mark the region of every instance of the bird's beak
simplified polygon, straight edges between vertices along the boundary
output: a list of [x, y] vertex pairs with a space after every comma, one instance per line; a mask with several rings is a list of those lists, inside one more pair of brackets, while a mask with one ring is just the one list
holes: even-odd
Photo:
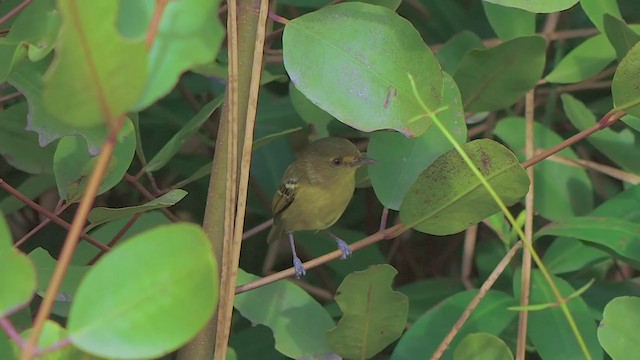
[[362, 156], [350, 164], [353, 166], [370, 165], [375, 164], [378, 162], [374, 159], [369, 157], [363, 156]]

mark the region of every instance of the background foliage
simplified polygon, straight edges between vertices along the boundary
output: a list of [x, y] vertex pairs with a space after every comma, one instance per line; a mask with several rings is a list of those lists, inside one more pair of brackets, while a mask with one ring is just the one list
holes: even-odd
[[[250, 286], [264, 276], [268, 285], [237, 294], [227, 357], [241, 359], [419, 359], [632, 359], [639, 353], [638, 328], [640, 245], [640, 173], [638, 140], [640, 125], [640, 7], [632, 0], [479, 1], [395, 0], [356, 1], [282, 0], [271, 3], [271, 18], [256, 30], [239, 21], [242, 32], [267, 32], [254, 137], [245, 226], [237, 285]], [[0, 0], [0, 260], [0, 359], [17, 358], [34, 331], [39, 353], [53, 359], [169, 358], [205, 327], [221, 297], [218, 273], [232, 262], [214, 253], [216, 239], [201, 229], [207, 201], [216, 202], [208, 185], [213, 155], [226, 118], [222, 108], [227, 88], [231, 36], [224, 27], [229, 4], [208, 0], [56, 0]], [[291, 265], [286, 244], [265, 244], [271, 198], [294, 154], [312, 140], [330, 135], [349, 138], [379, 163], [358, 172], [358, 190], [344, 215], [332, 230], [356, 249], [348, 262], [323, 259], [300, 281], [272, 281]], [[334, 250], [334, 243], [321, 232], [297, 235], [301, 259], [312, 260]], [[542, 260], [535, 266], [519, 251], [524, 234]], [[516, 217], [515, 225], [499, 211], [487, 183]], [[43, 319], [36, 316], [44, 299], [55, 300]], [[67, 258], [63, 243], [83, 237]], [[240, 2], [239, 11], [257, 12], [248, 2]], [[62, 269], [67, 272], [55, 292], [51, 290]], [[380, 218], [388, 215], [387, 232], [381, 232]], [[453, 146], [460, 143], [469, 162]], [[105, 171], [98, 183], [91, 179], [99, 171]], [[73, 235], [74, 218], [82, 230]], [[91, 205], [83, 214], [82, 197]], [[473, 163], [484, 181], [470, 170]]]

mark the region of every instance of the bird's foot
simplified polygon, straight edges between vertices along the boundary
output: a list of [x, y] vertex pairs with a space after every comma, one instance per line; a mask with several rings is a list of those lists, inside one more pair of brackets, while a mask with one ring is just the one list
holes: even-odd
[[296, 256], [294, 256], [293, 259], [293, 266], [295, 270], [295, 275], [296, 279], [300, 279], [301, 277], [306, 275], [306, 271], [301, 260]]
[[336, 239], [336, 244], [337, 242], [338, 247], [342, 252], [340, 259], [344, 260], [345, 259], [349, 258], [352, 254], [353, 251], [347, 243], [340, 239]]

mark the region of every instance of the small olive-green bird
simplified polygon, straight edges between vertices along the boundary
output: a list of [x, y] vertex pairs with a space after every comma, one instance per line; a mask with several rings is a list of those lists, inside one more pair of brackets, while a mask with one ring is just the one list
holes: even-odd
[[[274, 222], [268, 237], [268, 243], [283, 238], [286, 233], [289, 239], [293, 255], [293, 263], [297, 279], [306, 273], [301, 261], [297, 256], [292, 232], [304, 230], [325, 230], [334, 224], [341, 216], [350, 202], [355, 190], [355, 178], [356, 170], [360, 165], [373, 164], [375, 160], [362, 155], [352, 142], [346, 139], [334, 137], [328, 137], [316, 141], [310, 144], [301, 152], [293, 163], [286, 169], [277, 192], [274, 197], [272, 204], [272, 209]], [[352, 251], [346, 243], [332, 233], [328, 232], [335, 241], [342, 252], [342, 259], [349, 257]]]

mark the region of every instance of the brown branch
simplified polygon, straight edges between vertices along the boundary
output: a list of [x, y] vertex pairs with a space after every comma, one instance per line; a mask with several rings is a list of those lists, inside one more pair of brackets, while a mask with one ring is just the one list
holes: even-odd
[[[136, 177], [129, 174], [125, 174], [124, 178], [131, 184], [147, 199], [150, 201], [157, 199], [153, 195], [137, 181]], [[159, 210], [171, 221], [174, 222], [179, 222], [180, 220], [178, 217], [165, 208]]]
[[[359, 250], [385, 239], [391, 239], [396, 237], [406, 230], [403, 224], [398, 224], [383, 231], [378, 232], [349, 245], [354, 252]], [[236, 294], [238, 294], [252, 290], [269, 284], [282, 279], [293, 276], [296, 273], [293, 267], [264, 277], [255, 281], [236, 287]], [[308, 270], [324, 264], [330, 261], [338, 259], [342, 256], [342, 251], [338, 249], [322, 256], [308, 261], [303, 264], [304, 268]]]
[[158, 31], [159, 26], [162, 15], [169, 1], [170, 0], [156, 0], [156, 6], [154, 10], [153, 16], [147, 34], [146, 40], [147, 48], [151, 49], [152, 46]]
[[3, 103], [12, 99], [17, 98], [23, 95], [23, 94], [19, 92], [15, 92], [15, 93], [10, 94], [0, 97], [0, 104], [4, 104]]
[[117, 140], [117, 135], [123, 124], [125, 117], [120, 116], [113, 121], [113, 125], [110, 130], [109, 135], [97, 160], [88, 182], [85, 192], [80, 202], [72, 223], [67, 235], [59, 258], [48, 286], [47, 290], [37, 314], [35, 318], [33, 329], [29, 336], [21, 355], [21, 360], [32, 360], [36, 352], [37, 344], [47, 319], [48, 319], [57, 295], [60, 289], [65, 273], [69, 266], [87, 218], [99, 189], [102, 180], [105, 174], [112, 156]]
[[572, 145], [584, 139], [594, 133], [600, 130], [608, 127], [625, 115], [625, 113], [620, 111], [621, 112], [609, 113], [605, 115], [592, 127], [584, 130], [549, 149], [543, 151], [530, 159], [527, 160], [521, 164], [525, 169]]
[[[55, 223], [69, 231], [71, 226], [71, 225], [45, 208], [35, 202], [24, 195], [4, 181], [1, 177], [0, 179], [0, 188], [1, 188], [39, 213], [48, 218]], [[109, 249], [108, 247], [100, 242], [96, 239], [86, 234], [82, 234], [81, 238], [87, 241], [96, 247], [108, 251]]]
[[[118, 242], [135, 223], [135, 222], [141, 217], [142, 213], [136, 213], [120, 230], [112, 239], [107, 245], [111, 248]], [[101, 250], [95, 257], [88, 262], [88, 265], [94, 265], [106, 252]]]
[[33, 0], [24, 0], [23, 2], [18, 5], [6, 14], [1, 18], [0, 19], [0, 25], [4, 24], [6, 22], [26, 8], [32, 1]]
[[[14, 247], [19, 248], [23, 244], [35, 234], [51, 222], [51, 218], [46, 218], [21, 238], [14, 243]], [[58, 205], [55, 210], [54, 215], [58, 216], [71, 204], [67, 203], [62, 206]], [[59, 203], [60, 205], [60, 200]]]

